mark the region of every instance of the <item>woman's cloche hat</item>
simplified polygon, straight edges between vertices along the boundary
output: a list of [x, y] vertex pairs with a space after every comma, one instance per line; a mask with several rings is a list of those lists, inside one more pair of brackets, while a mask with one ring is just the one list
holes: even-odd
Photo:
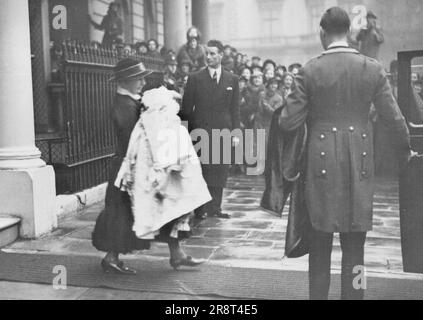
[[108, 80], [113, 81], [119, 81], [131, 79], [136, 78], [143, 78], [153, 73], [154, 72], [145, 68], [144, 64], [132, 58], [124, 58], [117, 63], [113, 69], [114, 75]]

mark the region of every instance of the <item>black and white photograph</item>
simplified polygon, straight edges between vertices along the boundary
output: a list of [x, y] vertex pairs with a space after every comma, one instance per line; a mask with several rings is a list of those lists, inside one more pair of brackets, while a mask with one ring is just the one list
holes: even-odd
[[235, 318], [265, 319], [266, 307], [260, 302], [280, 300], [423, 300], [423, 0], [0, 0], [0, 300], [130, 300], [157, 301], [159, 305], [145, 305], [158, 319]]

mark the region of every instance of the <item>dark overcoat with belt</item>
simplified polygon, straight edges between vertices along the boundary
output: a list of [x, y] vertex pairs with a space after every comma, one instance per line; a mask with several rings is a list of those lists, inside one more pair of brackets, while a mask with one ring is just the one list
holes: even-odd
[[307, 151], [305, 199], [313, 228], [323, 232], [364, 232], [372, 229], [372, 210], [374, 190], [374, 171], [372, 127], [369, 121], [369, 113], [372, 102], [380, 118], [391, 130], [393, 143], [401, 154], [409, 153], [409, 135], [405, 120], [394, 98], [387, 78], [382, 66], [375, 60], [362, 55], [356, 50], [345, 47], [337, 47], [330, 49], [307, 63], [296, 79], [296, 88], [287, 98], [286, 105], [280, 116], [280, 124], [283, 130], [290, 131], [302, 124], [302, 120], [307, 121], [309, 132]]
[[[238, 80], [236, 76], [222, 68], [220, 80], [217, 86], [211, 77], [207, 68], [189, 76], [183, 98], [181, 114], [182, 119], [188, 121], [190, 131], [197, 129], [203, 129], [208, 134], [209, 140], [209, 157], [201, 157], [203, 174], [208, 186], [215, 187], [225, 187], [227, 179], [229, 166], [228, 162], [223, 163], [223, 150], [221, 150], [221, 158], [219, 164], [212, 164], [218, 161], [212, 161], [213, 147], [212, 149], [212, 129], [225, 129], [232, 130], [240, 128], [239, 91]], [[220, 146], [223, 147], [223, 142]], [[230, 152], [230, 150], [225, 151]]]

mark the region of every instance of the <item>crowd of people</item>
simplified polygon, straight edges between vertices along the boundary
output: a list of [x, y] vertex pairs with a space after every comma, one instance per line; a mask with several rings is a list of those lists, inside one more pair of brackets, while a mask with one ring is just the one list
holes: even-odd
[[[294, 63], [289, 66], [279, 65], [271, 59], [263, 59], [258, 56], [254, 56], [250, 59], [248, 55], [240, 52], [235, 48], [229, 45], [225, 45], [222, 67], [238, 77], [240, 92], [239, 101], [242, 129], [264, 129], [266, 133], [266, 143], [273, 112], [282, 106], [286, 98], [293, 89], [295, 77], [301, 67], [300, 63]], [[177, 91], [183, 95], [189, 74], [196, 72], [206, 67], [206, 48], [201, 43], [201, 32], [195, 27], [191, 27], [187, 32], [187, 41], [176, 54], [173, 50], [161, 50], [165, 55], [165, 74], [164, 79], [168, 88]], [[235, 172], [244, 171], [244, 166], [233, 166]]]
[[[246, 54], [240, 52], [228, 43], [224, 48], [224, 55], [222, 61], [222, 67], [238, 77], [240, 92], [239, 101], [241, 117], [241, 129], [264, 129], [266, 133], [266, 143], [273, 112], [283, 105], [285, 99], [292, 91], [295, 84], [294, 78], [302, 66], [299, 62], [287, 66], [281, 65], [270, 59], [264, 59], [258, 56], [250, 57]], [[164, 59], [164, 82], [167, 88], [178, 92], [183, 95], [186, 84], [189, 75], [206, 67], [206, 46], [202, 44], [201, 32], [197, 27], [190, 27], [186, 34], [187, 42], [178, 49], [161, 47], [156, 39], [136, 43], [132, 45], [122, 43], [121, 37], [116, 37], [111, 45], [118, 50], [123, 50], [124, 56], [137, 55], [142, 55], [154, 58]], [[234, 166], [235, 171], [245, 171], [243, 166]], [[110, 36], [106, 36], [106, 45], [110, 45]]]

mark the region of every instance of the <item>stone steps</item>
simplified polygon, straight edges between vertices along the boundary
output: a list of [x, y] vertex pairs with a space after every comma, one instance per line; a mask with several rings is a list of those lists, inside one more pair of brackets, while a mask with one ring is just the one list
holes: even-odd
[[20, 220], [19, 218], [4, 216], [0, 218], [0, 248], [12, 243], [19, 237], [19, 228]]

